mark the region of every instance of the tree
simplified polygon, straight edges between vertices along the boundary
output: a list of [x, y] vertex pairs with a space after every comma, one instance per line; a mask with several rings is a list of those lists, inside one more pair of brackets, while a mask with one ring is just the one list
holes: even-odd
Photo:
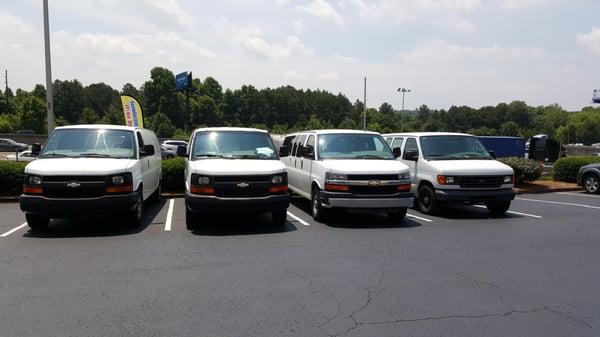
[[501, 134], [504, 136], [508, 136], [519, 137], [520, 135], [520, 130], [519, 126], [516, 122], [512, 121], [509, 121], [502, 124], [501, 129]]
[[467, 130], [467, 133], [470, 134], [478, 136], [497, 136], [498, 134], [497, 130], [492, 128], [484, 127], [480, 127], [478, 128], [474, 128]]
[[349, 118], [347, 117], [343, 119], [338, 126], [339, 129], [356, 129], [356, 123], [352, 120]]
[[80, 116], [79, 121], [80, 123], [85, 124], [93, 124], [97, 122], [100, 118], [98, 115], [92, 108], [87, 107], [85, 108], [84, 108]]
[[204, 125], [213, 126], [218, 125], [221, 119], [220, 114], [218, 110], [215, 102], [213, 98], [208, 96], [200, 96], [199, 98], [194, 100], [191, 104], [192, 122], [194, 126]]
[[209, 77], [205, 78], [204, 82], [202, 84], [201, 90], [201, 94], [204, 95], [211, 97], [214, 101], [218, 103], [222, 100], [223, 96], [223, 92], [222, 87], [215, 79], [209, 76]]
[[62, 117], [70, 124], [77, 124], [79, 120], [79, 116], [84, 107], [83, 92], [83, 86], [77, 79], [70, 81], [55, 80], [53, 86], [54, 113], [56, 117]]
[[165, 138], [171, 137], [175, 132], [175, 128], [172, 123], [166, 115], [166, 114], [159, 112], [153, 116], [151, 125], [154, 131], [158, 137]]
[[380, 106], [379, 111], [379, 113], [384, 114], [392, 115], [394, 114], [394, 110], [392, 106], [389, 103], [385, 102]]
[[20, 108], [21, 108], [21, 129], [32, 130], [39, 134], [43, 134], [46, 133], [46, 105], [44, 101], [34, 96], [29, 95], [28, 97], [24, 99], [23, 103]]
[[183, 128], [186, 119], [180, 104], [180, 100], [176, 91], [174, 74], [168, 69], [160, 67], [156, 67], [151, 70], [151, 80], [144, 83], [143, 89], [145, 101], [144, 112], [149, 118], [159, 112], [163, 112], [174, 124], [177, 128]]
[[119, 93], [107, 84], [101, 83], [94, 83], [96, 84], [91, 84], [83, 88], [82, 95], [83, 93], [83, 102], [84, 106], [93, 110], [97, 115], [102, 116], [106, 113], [110, 105], [118, 106], [120, 103], [119, 97]]

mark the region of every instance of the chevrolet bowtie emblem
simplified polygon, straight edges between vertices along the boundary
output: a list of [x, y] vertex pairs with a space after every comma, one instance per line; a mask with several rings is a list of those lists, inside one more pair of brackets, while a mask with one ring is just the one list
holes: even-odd
[[241, 188], [245, 188], [251, 185], [245, 182], [239, 182], [236, 186], [240, 187]]
[[377, 186], [381, 185], [381, 181], [377, 180], [369, 180], [368, 183], [369, 186]]
[[81, 186], [81, 184], [75, 181], [71, 182], [70, 182], [66, 184], [67, 187], [76, 188]]

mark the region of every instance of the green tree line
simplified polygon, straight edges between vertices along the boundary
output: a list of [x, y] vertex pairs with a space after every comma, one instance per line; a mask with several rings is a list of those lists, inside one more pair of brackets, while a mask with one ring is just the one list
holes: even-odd
[[[145, 126], [155, 131], [159, 137], [186, 138], [185, 127], [216, 126], [243, 126], [267, 129], [274, 133], [284, 133], [297, 130], [332, 128], [356, 129], [362, 127], [363, 103], [358, 100], [351, 102], [343, 93], [334, 94], [323, 90], [297, 89], [291, 86], [258, 89], [251, 85], [245, 85], [238, 89], [224, 89], [218, 81], [211, 77], [193, 79], [193, 89], [190, 95], [190, 114], [186, 114], [186, 99], [184, 93], [176, 90], [174, 73], [166, 68], [156, 67], [150, 71], [150, 79], [138, 88], [128, 82], [119, 91], [104, 83], [96, 83], [85, 86], [77, 80], [55, 80], [53, 85], [54, 111], [57, 125], [91, 123], [124, 124], [119, 95], [125, 94], [137, 97], [143, 106]], [[465, 132], [477, 135], [497, 135], [529, 137], [535, 134], [545, 133], [563, 143], [579, 143], [590, 144], [600, 142], [600, 108], [586, 107], [580, 111], [569, 112], [558, 105], [532, 107], [521, 101], [474, 108], [466, 106], [453, 106], [448, 109], [435, 110], [423, 105], [414, 111], [398, 111], [388, 103], [384, 103], [378, 108], [367, 108], [367, 129], [380, 132], [419, 131], [442, 131]], [[23, 129], [46, 133], [46, 114], [45, 87], [39, 83], [30, 91], [18, 89], [14, 94], [10, 88], [4, 92], [0, 91], [0, 133], [8, 133]]]

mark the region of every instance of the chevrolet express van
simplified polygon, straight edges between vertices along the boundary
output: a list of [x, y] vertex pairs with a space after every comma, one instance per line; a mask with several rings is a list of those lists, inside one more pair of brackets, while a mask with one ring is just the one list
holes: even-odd
[[285, 167], [280, 160], [272, 140], [267, 131], [247, 128], [205, 128], [197, 129], [193, 132], [189, 143], [185, 173], [186, 226], [191, 230], [196, 226], [198, 215], [210, 212], [270, 212], [274, 224], [282, 226], [285, 224], [290, 198], [288, 190], [288, 175]]
[[23, 194], [20, 198], [20, 208], [25, 214], [27, 222], [32, 229], [37, 230], [46, 228], [52, 218], [86, 217], [96, 215], [114, 215], [122, 217], [133, 226], [141, 225], [144, 202], [150, 198], [158, 200], [160, 196], [161, 171], [162, 167], [158, 140], [153, 131], [124, 126], [108, 125], [75, 125], [56, 128], [48, 138], [41, 152], [38, 145], [32, 150], [38, 159], [25, 166], [25, 179], [23, 187]]
[[438, 212], [442, 203], [459, 203], [484, 204], [492, 214], [498, 215], [506, 212], [515, 196], [513, 189], [514, 173], [512, 168], [496, 160], [492, 156], [475, 136], [459, 133], [431, 132], [399, 133], [383, 135], [398, 156], [398, 160], [410, 167], [412, 182], [412, 189], [416, 197], [416, 205], [421, 212], [428, 214], [434, 214]]
[[288, 135], [284, 138], [282, 160], [288, 168], [289, 184], [291, 190], [299, 195], [311, 200], [311, 212], [314, 219], [318, 221], [326, 220], [330, 209], [337, 208], [385, 212], [393, 219], [401, 219], [405, 217], [407, 210], [413, 203], [413, 196], [410, 183], [409, 169], [406, 165], [396, 161], [392, 151], [379, 133], [351, 130], [317, 130], [296, 133]]

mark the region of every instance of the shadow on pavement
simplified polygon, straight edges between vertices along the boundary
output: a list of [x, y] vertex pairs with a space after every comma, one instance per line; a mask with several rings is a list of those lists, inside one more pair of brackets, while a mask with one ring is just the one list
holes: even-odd
[[455, 220], [474, 220], [497, 219], [525, 218], [526, 217], [521, 215], [510, 213], [506, 213], [502, 215], [493, 215], [484, 207], [480, 207], [473, 205], [449, 204], [443, 206], [440, 211], [436, 216], [444, 219]]
[[[34, 231], [30, 229], [22, 236], [30, 238], [57, 238], [80, 237], [94, 237], [113, 236], [130, 235], [139, 233], [143, 231], [149, 226], [156, 223], [155, 220], [167, 201], [163, 199], [159, 203], [146, 204], [144, 208], [144, 213], [142, 225], [137, 227], [133, 227], [121, 219], [117, 216], [111, 217], [99, 217], [89, 218], [81, 217], [70, 219], [53, 219], [47, 229], [39, 231]], [[160, 223], [164, 223], [164, 219], [160, 219]]]
[[296, 227], [288, 221], [282, 226], [274, 225], [269, 214], [265, 213], [263, 214], [206, 214], [199, 216], [195, 224], [195, 228], [191, 232], [196, 235], [217, 236], [252, 235], [267, 234], [276, 234], [297, 231]]

